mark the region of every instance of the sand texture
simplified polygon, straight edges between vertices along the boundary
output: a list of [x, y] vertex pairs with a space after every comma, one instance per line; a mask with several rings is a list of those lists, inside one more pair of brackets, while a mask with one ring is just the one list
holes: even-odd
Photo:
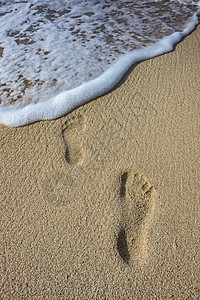
[[200, 221], [199, 198], [200, 182], [198, 174], [199, 168], [199, 109], [200, 87], [200, 26], [177, 46], [175, 51], [138, 64], [114, 91], [75, 110], [67, 116], [54, 121], [39, 122], [25, 127], [15, 128], [0, 125], [0, 175], [1, 225], [2, 234], [1, 245], [1, 299], [175, 299], [199, 299], [198, 281], [200, 266], [199, 244]]

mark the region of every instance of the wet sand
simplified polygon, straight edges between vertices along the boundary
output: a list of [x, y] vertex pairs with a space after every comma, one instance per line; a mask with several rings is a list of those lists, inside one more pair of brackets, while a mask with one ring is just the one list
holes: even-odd
[[45, 121], [18, 128], [10, 128], [0, 124], [0, 189], [2, 229], [1, 252], [1, 295], [2, 299], [198, 299], [199, 295], [198, 281], [199, 273], [199, 214], [199, 153], [198, 149], [199, 131], [200, 59], [200, 26], [195, 31], [178, 44], [175, 51], [141, 63], [134, 68], [123, 83], [112, 92], [75, 110], [67, 116], [54, 121]]

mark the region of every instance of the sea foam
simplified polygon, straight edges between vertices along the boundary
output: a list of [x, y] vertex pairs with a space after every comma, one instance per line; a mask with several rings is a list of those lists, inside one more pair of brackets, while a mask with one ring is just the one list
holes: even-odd
[[130, 66], [138, 62], [173, 50], [174, 45], [193, 30], [198, 22], [198, 1], [155, 1], [148, 4], [143, 0], [133, 4], [132, 1], [82, 1], [78, 0], [68, 1], [59, 0], [53, 1], [17, 0], [13, 1], [7, 0], [0, 3], [0, 24], [1, 28], [0, 43], [0, 123], [10, 126], [21, 126], [40, 120], [53, 119], [63, 116], [74, 108], [111, 90], [120, 80]]

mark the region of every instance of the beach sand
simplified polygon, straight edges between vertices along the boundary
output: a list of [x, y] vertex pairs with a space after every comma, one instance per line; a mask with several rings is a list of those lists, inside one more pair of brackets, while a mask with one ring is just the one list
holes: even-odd
[[199, 165], [198, 138], [200, 83], [200, 25], [196, 30], [177, 45], [175, 51], [140, 63], [132, 71], [114, 91], [75, 110], [68, 115], [57, 120], [40, 122], [16, 129], [0, 125], [0, 187], [2, 230], [1, 251], [1, 299], [199, 299], [198, 281], [200, 266], [199, 247], [200, 217], [198, 192], [200, 188], [198, 175]]

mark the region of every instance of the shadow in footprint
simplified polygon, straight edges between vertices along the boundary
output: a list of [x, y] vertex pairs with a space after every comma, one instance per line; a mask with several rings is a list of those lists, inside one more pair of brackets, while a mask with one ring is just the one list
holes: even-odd
[[126, 184], [128, 176], [128, 172], [126, 172], [122, 174], [121, 179], [120, 195], [120, 197], [124, 197], [126, 192]]
[[119, 254], [123, 260], [124, 262], [128, 264], [129, 263], [130, 255], [128, 249], [127, 239], [125, 230], [122, 228], [119, 232], [117, 239], [117, 249], [119, 253]]
[[74, 165], [78, 164], [82, 162], [84, 157], [84, 151], [82, 147], [81, 140], [81, 132], [85, 129], [86, 125], [86, 120], [85, 116], [79, 115], [81, 116], [76, 116], [69, 119], [65, 124], [65, 126], [63, 130], [62, 129], [62, 134], [66, 149], [66, 160], [69, 164]]
[[121, 177], [121, 181], [120, 192], [122, 211], [121, 229], [119, 232], [117, 239], [117, 249], [120, 256], [125, 263], [129, 264], [131, 261], [136, 260], [140, 262], [144, 262], [147, 257], [147, 239], [149, 227], [152, 219], [155, 203], [156, 190], [144, 176], [139, 174], [135, 174], [132, 172], [124, 172]]

